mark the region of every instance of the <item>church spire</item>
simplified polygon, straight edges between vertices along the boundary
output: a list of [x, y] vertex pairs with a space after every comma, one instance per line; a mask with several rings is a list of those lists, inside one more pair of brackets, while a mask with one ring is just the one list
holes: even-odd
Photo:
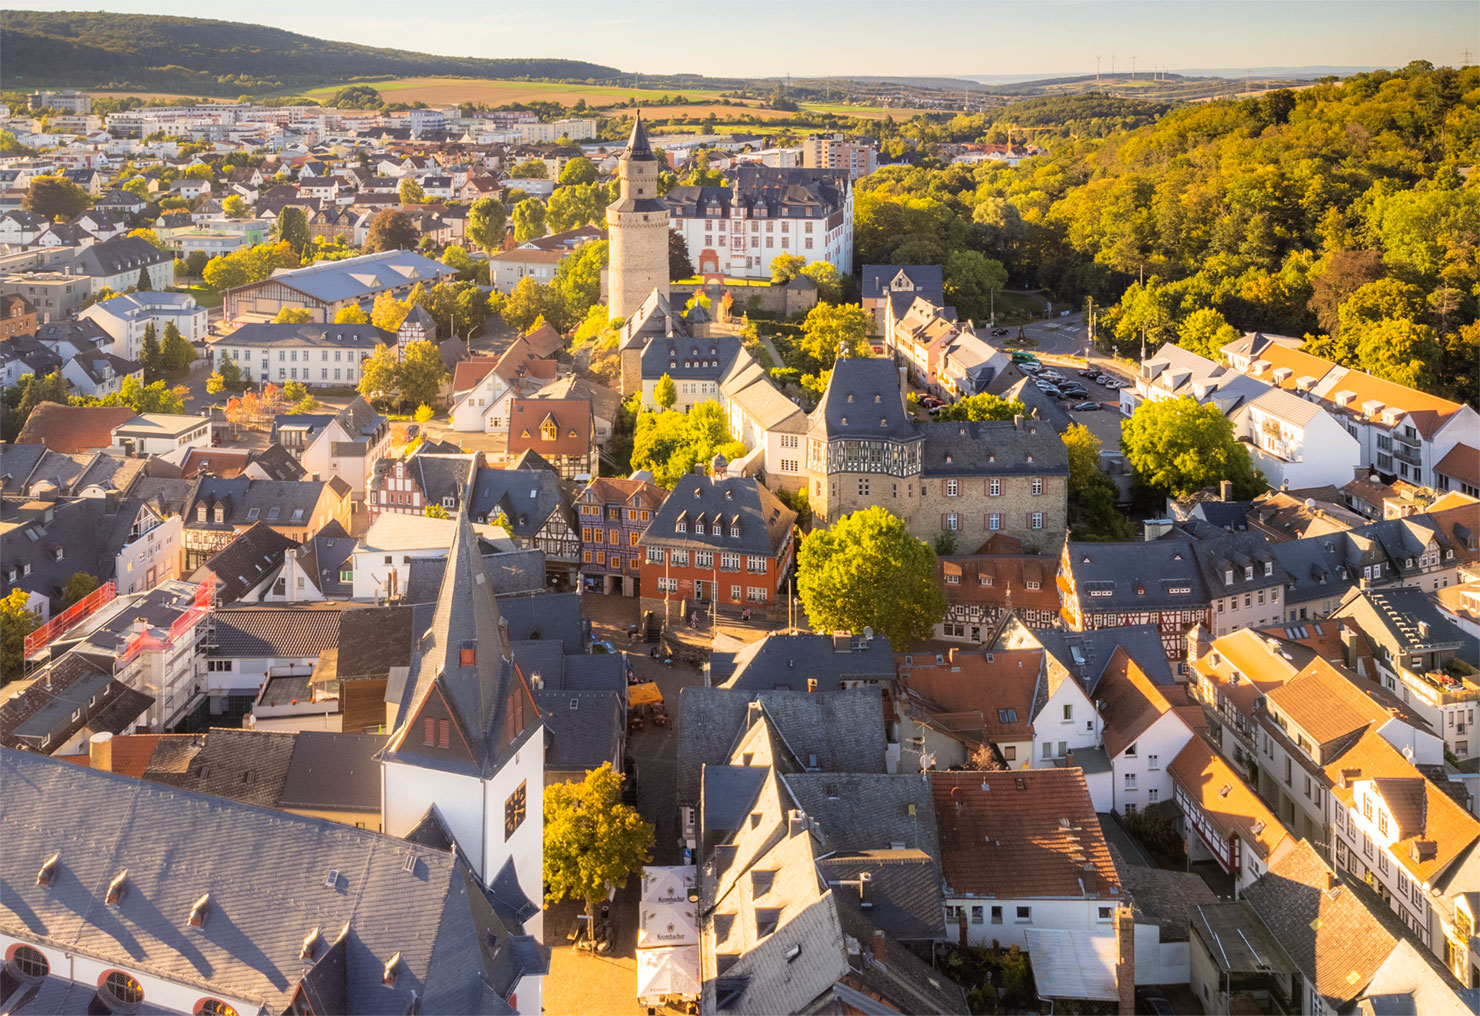
[[641, 119], [640, 109], [636, 115], [634, 125], [623, 157], [630, 160], [653, 161], [654, 157], [644, 128]]

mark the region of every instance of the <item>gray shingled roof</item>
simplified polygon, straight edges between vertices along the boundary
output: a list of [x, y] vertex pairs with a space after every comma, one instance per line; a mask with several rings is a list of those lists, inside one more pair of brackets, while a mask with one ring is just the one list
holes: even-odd
[[[718, 480], [691, 472], [679, 477], [672, 493], [657, 511], [641, 539], [641, 545], [732, 552], [770, 557], [779, 553], [789, 536], [797, 514], [788, 508], [768, 489], [751, 477], [730, 477]], [[701, 516], [707, 521], [704, 534], [695, 533], [696, 523]], [[722, 522], [719, 534], [713, 531], [715, 521]], [[739, 536], [731, 536], [732, 527], [739, 526]], [[677, 526], [682, 521], [686, 530], [679, 533]]]
[[298, 546], [294, 541], [280, 534], [264, 522], [259, 521], [248, 528], [207, 561], [205, 566], [218, 577], [217, 604], [224, 606], [237, 601], [274, 571], [282, 566], [286, 550]]
[[809, 418], [809, 433], [821, 438], [887, 439], [902, 443], [918, 440], [921, 433], [908, 415], [901, 392], [899, 374], [891, 359], [883, 358], [845, 358], [836, 361], [823, 396]]
[[751, 701], [759, 701], [770, 717], [779, 736], [804, 765], [815, 755], [819, 771], [831, 773], [884, 773], [884, 734], [881, 694], [877, 688], [810, 693], [787, 690], [751, 692], [714, 688], [686, 687], [680, 690], [678, 706], [677, 796], [680, 804], [696, 804], [699, 798], [701, 768], [706, 764], [723, 764], [746, 726]]
[[[327, 1011], [403, 1015], [416, 992], [422, 1013], [511, 1013], [505, 999], [523, 973], [543, 973], [546, 956], [499, 916], [458, 856], [333, 822], [303, 818], [25, 753], [0, 749], [0, 783], [27, 791], [0, 796], [0, 821], [8, 840], [0, 860], [9, 900], [0, 911], [0, 931], [24, 940], [98, 958], [144, 974], [201, 986], [202, 992], [249, 999], [270, 1011], [285, 1011], [306, 975], [320, 1003], [337, 1000]], [[313, 964], [299, 959], [304, 936], [317, 926], [324, 940]], [[126, 891], [117, 905], [104, 905], [106, 885], [126, 868]], [[50, 886], [37, 884], [36, 872], [52, 853], [59, 854], [57, 875]], [[392, 988], [381, 984], [385, 963], [399, 952], [402, 971]], [[206, 893], [210, 896], [202, 927], [187, 924], [192, 905]], [[209, 844], [209, 849], [181, 849], [181, 844]], [[340, 928], [349, 932], [331, 948]]]
[[623, 697], [620, 692], [543, 689], [534, 691], [535, 700], [540, 709], [547, 731], [545, 765], [547, 771], [582, 773], [616, 759], [621, 746], [626, 717]]
[[1051, 426], [1026, 418], [1021, 424], [1010, 421], [933, 422], [920, 425], [924, 440], [922, 463], [924, 476], [980, 475], [1003, 474], [1068, 475], [1067, 449]]
[[324, 650], [338, 645], [341, 608], [335, 605], [327, 607], [313, 606], [266, 607], [260, 606], [218, 609], [214, 613], [214, 645], [208, 655], [214, 658], [277, 658], [281, 659], [316, 658]]
[[845, 679], [892, 680], [895, 675], [893, 651], [887, 639], [878, 636], [867, 642], [860, 639], [835, 640], [833, 636], [810, 634], [787, 634], [773, 633], [736, 651], [716, 651], [711, 654], [710, 666], [711, 680], [715, 687], [756, 691], [784, 688], [806, 691], [808, 679], [816, 679], [818, 689], [833, 690]]

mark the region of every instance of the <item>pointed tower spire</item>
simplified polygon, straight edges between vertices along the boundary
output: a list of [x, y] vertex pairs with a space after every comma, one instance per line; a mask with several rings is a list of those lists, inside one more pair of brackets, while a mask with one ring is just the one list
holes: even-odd
[[651, 161], [655, 159], [644, 128], [642, 123], [640, 109], [636, 115], [633, 128], [623, 157], [630, 160]]

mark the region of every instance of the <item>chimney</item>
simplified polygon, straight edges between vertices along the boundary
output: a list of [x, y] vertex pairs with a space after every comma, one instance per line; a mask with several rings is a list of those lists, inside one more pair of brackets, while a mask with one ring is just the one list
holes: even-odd
[[1229, 502], [1233, 500], [1233, 485], [1231, 481], [1227, 480], [1221, 480], [1219, 486], [1220, 500], [1224, 502]]
[[1327, 869], [1327, 891], [1330, 892], [1336, 890], [1340, 884], [1339, 876], [1333, 870]]
[[872, 876], [867, 872], [861, 872], [859, 886], [860, 898], [860, 909], [867, 910], [873, 909], [874, 905], [873, 892], [871, 884]]
[[792, 809], [788, 811], [788, 835], [792, 837], [806, 833], [808, 829], [805, 813], [799, 809]]
[[1122, 904], [1116, 910], [1115, 926], [1117, 949], [1117, 957], [1115, 969], [1119, 1016], [1136, 1016], [1135, 981], [1134, 912], [1130, 906]]
[[1342, 624], [1340, 632], [1343, 662], [1350, 669], [1356, 672], [1360, 633], [1357, 629]]
[[108, 732], [100, 732], [92, 736], [89, 741], [89, 765], [91, 769], [112, 772], [112, 765], [113, 748], [112, 741], [114, 735]]
[[967, 918], [963, 907], [958, 915], [958, 938], [959, 948], [965, 950], [968, 946], [968, 935]]
[[815, 678], [807, 678], [807, 689], [808, 693], [816, 693], [818, 689], [818, 680]]
[[872, 951], [874, 962], [881, 964], [886, 963], [886, 958], [887, 942], [884, 931], [876, 928], [874, 932], [872, 944]]
[[1023, 420], [1023, 414], [1014, 414], [1013, 421], [1014, 429], [1017, 430], [1022, 428]]

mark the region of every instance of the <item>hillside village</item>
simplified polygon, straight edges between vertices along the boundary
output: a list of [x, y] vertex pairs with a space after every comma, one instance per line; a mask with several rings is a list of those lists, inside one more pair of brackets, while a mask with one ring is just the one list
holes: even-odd
[[[0, 725], [1, 1011], [193, 1013], [757, 1013], [1471, 1013], [1480, 1003], [1480, 417], [1473, 406], [1327, 357], [1304, 336], [1227, 328], [1214, 343], [1154, 342], [1133, 358], [1096, 343], [1094, 317], [1008, 300], [1002, 263], [869, 263], [862, 254], [860, 182], [895, 160], [864, 134], [664, 133], [636, 111], [616, 141], [595, 114], [206, 103], [94, 112], [89, 94], [57, 89], [0, 113], [19, 150], [0, 157], [0, 565], [5, 587]], [[1208, 433], [1206, 482], [1172, 492], [1135, 448], [1137, 427], [1165, 436], [1195, 417]], [[945, 145], [941, 166], [1031, 166], [1037, 144]], [[601, 876], [580, 883], [575, 859], [600, 856]]]

